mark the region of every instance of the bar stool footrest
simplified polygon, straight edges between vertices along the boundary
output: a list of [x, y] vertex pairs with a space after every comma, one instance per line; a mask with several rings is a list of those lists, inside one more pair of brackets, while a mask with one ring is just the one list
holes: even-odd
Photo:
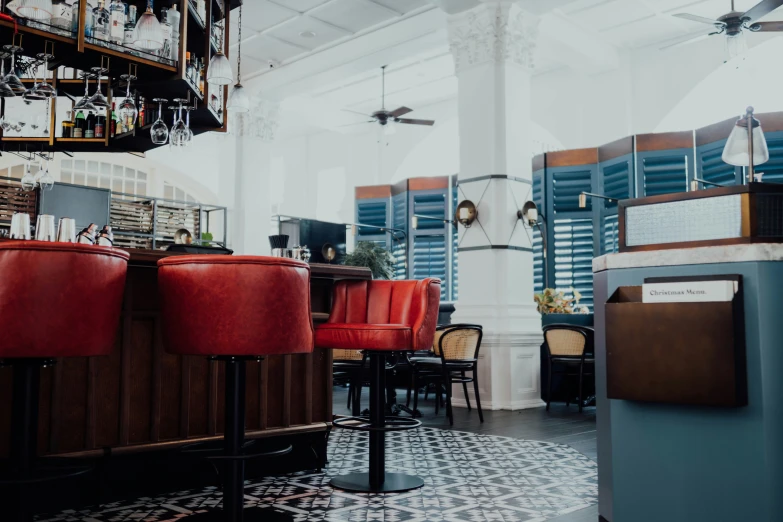
[[380, 426], [372, 426], [369, 417], [363, 416], [351, 416], [332, 420], [333, 427], [351, 430], [371, 432], [384, 432], [403, 431], [415, 429], [422, 425], [421, 421], [412, 418], [396, 417], [388, 417], [384, 419], [384, 425]]
[[184, 446], [180, 449], [180, 454], [185, 454], [202, 455], [204, 459], [215, 460], [250, 460], [264, 458], [270, 458], [287, 455], [293, 451], [293, 446], [289, 444], [285, 446], [272, 450], [264, 451], [249, 451], [257, 441], [251, 440], [244, 443], [242, 449], [242, 454], [234, 456], [232, 455], [226, 455], [222, 445], [223, 441], [206, 443], [197, 443]]

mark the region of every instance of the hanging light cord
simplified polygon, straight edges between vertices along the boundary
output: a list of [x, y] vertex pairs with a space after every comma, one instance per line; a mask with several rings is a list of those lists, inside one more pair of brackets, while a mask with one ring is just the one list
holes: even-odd
[[241, 56], [242, 34], [242, 5], [240, 5], [238, 35], [239, 40], [238, 49], [238, 60], [237, 81], [237, 85], [241, 84]]

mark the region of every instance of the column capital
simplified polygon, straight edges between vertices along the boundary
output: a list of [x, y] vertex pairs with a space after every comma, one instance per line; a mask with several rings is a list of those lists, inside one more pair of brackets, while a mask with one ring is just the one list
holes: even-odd
[[268, 142], [274, 141], [280, 122], [280, 103], [275, 101], [267, 100], [257, 96], [251, 96], [251, 108], [250, 112], [242, 114], [229, 114], [229, 122], [230, 132], [238, 137], [246, 137]]
[[473, 8], [449, 17], [449, 38], [450, 48], [454, 57], [457, 74], [476, 65], [487, 63], [511, 63], [529, 69], [533, 69], [536, 44], [538, 38], [540, 18], [523, 10], [514, 2], [493, 0], [484, 2]]

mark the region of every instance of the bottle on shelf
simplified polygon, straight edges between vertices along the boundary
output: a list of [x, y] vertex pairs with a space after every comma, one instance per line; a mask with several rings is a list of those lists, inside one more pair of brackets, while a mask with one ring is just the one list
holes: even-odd
[[91, 110], [86, 118], [86, 125], [84, 133], [84, 138], [90, 139], [95, 137], [95, 132], [96, 118], [94, 113]]
[[[86, 37], [91, 38], [94, 36], [94, 9], [89, 0], [86, 7], [84, 33]], [[79, 24], [79, 18], [80, 14], [79, 9], [80, 2], [76, 1], [72, 6], [72, 20], [71, 18], [72, 25], [71, 29], [74, 34], [78, 34]]]
[[95, 118], [95, 138], [104, 138], [105, 135], [106, 117], [104, 114], [98, 114]]
[[126, 12], [127, 4], [121, 0], [112, 0], [110, 6], [110, 39], [112, 43], [123, 44], [124, 40], [126, 17]]
[[176, 62], [179, 58], [180, 27], [181, 17], [175, 2], [168, 11], [167, 16], [168, 22], [171, 24], [172, 30], [171, 55], [171, 59]]
[[199, 68], [199, 89], [202, 95], [203, 96], [205, 92], [205, 69], [203, 60], [201, 60]]
[[168, 11], [164, 8], [161, 12], [160, 24], [163, 38], [163, 46], [159, 52], [159, 56], [166, 59], [170, 59], [172, 54], [172, 49], [173, 29], [168, 20]]
[[125, 23], [123, 45], [127, 47], [133, 47], [136, 39], [135, 36], [135, 32], [137, 8], [135, 5], [128, 5], [128, 9]]
[[146, 112], [145, 107], [146, 105], [144, 97], [139, 97], [139, 107], [140, 107], [138, 115], [137, 122], [136, 122], [139, 127], [143, 127], [145, 124], [145, 120]]
[[110, 131], [110, 137], [113, 138], [118, 134], [118, 129], [120, 134], [124, 133], [122, 129], [119, 124], [119, 118], [116, 111], [116, 103], [112, 101], [111, 118], [109, 133]]
[[66, 112], [66, 117], [62, 124], [62, 138], [73, 138], [74, 123], [72, 120], [72, 114], [71, 110]]
[[191, 55], [191, 52], [187, 52], [186, 55], [186, 79], [191, 82], [193, 81], [193, 67]]
[[76, 115], [75, 120], [73, 134], [73, 138], [83, 138], [86, 128], [86, 119], [83, 111], [79, 111]]
[[110, 17], [109, 12], [105, 7], [105, 0], [98, 0], [98, 6], [93, 9], [93, 37], [98, 40], [109, 41], [110, 37]]

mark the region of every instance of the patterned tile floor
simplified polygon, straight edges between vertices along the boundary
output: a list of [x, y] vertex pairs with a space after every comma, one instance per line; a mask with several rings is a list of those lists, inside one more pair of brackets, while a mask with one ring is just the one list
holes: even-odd
[[[304, 472], [249, 481], [246, 486], [246, 505], [285, 514], [294, 522], [370, 522], [540, 522], [593, 505], [597, 502], [596, 463], [570, 447], [552, 443], [429, 428], [421, 428], [413, 431], [387, 433], [387, 471], [414, 473], [426, 480], [422, 489], [399, 494], [372, 495], [349, 493], [333, 489], [327, 484], [333, 476], [355, 471], [366, 471], [368, 442], [366, 434], [347, 430], [333, 430], [329, 444], [329, 466], [324, 473]], [[191, 514], [220, 504], [220, 493], [214, 487], [199, 491], [185, 491], [159, 497], [102, 505], [99, 510], [69, 511], [39, 518], [39, 522], [141, 522], [186, 521]], [[402, 452], [395, 452], [393, 448], [409, 448]]]

